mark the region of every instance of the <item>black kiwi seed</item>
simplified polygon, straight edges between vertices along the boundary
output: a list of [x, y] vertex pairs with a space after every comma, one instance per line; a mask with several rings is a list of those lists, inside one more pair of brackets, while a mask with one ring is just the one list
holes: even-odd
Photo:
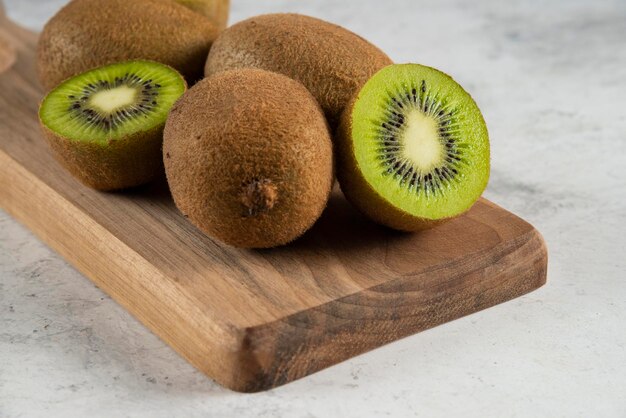
[[[409, 93], [390, 93], [386, 108], [386, 119], [380, 122], [378, 136], [379, 145], [378, 149], [379, 157], [384, 169], [383, 174], [393, 176], [400, 183], [417, 192], [421, 190], [427, 193], [437, 193], [440, 188], [454, 181], [458, 173], [457, 166], [462, 163], [463, 151], [457, 146], [459, 139], [454, 131], [455, 123], [454, 116], [456, 110], [444, 102], [433, 91], [428, 91], [426, 81], [422, 79], [418, 87], [411, 87]], [[424, 172], [418, 167], [414, 167], [412, 162], [402, 156], [402, 147], [398, 139], [406, 121], [406, 113], [414, 109], [418, 110], [431, 117], [437, 122], [440, 142], [445, 152], [445, 156], [441, 164], [428, 172]]]
[[[73, 117], [80, 117], [87, 121], [90, 125], [98, 127], [107, 132], [114, 130], [123, 122], [133, 117], [136, 117], [142, 114], [147, 116], [159, 103], [155, 100], [158, 95], [158, 89], [162, 86], [159, 84], [154, 84], [152, 79], [145, 80], [135, 74], [126, 73], [123, 77], [115, 77], [113, 81], [103, 80], [88, 83], [76, 90], [82, 92], [79, 101], [75, 100], [76, 96], [72, 94], [67, 96], [71, 101], [69, 109]], [[137, 90], [137, 98], [135, 103], [130, 105], [126, 108], [118, 109], [111, 114], [107, 114], [95, 108], [90, 107], [88, 102], [90, 97], [99, 92], [119, 87], [124, 85]]]

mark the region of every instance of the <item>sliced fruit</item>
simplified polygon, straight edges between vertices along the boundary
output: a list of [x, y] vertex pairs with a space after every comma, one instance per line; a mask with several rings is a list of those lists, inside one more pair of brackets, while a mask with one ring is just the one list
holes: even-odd
[[338, 147], [338, 176], [343, 192], [354, 205], [377, 222], [396, 229], [412, 231], [431, 227], [465, 212], [477, 201], [487, 185], [490, 169], [490, 154], [488, 132], [479, 108], [469, 94], [449, 76], [435, 69], [416, 64], [390, 65], [376, 73], [361, 89], [344, 112], [337, 137]]
[[39, 115], [45, 136], [60, 162], [82, 182], [96, 189], [107, 190], [126, 188], [145, 183], [162, 171], [161, 156], [162, 132], [169, 111], [174, 103], [186, 90], [185, 80], [175, 69], [162, 64], [149, 61], [130, 61], [97, 68], [67, 80], [48, 94], [41, 104]]

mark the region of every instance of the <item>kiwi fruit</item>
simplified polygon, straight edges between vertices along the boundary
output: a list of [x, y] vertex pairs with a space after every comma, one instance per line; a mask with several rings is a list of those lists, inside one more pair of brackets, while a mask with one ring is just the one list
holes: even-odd
[[343, 113], [337, 135], [338, 180], [345, 195], [357, 208], [377, 222], [399, 230], [414, 231], [431, 227], [466, 212], [481, 195], [487, 185], [490, 169], [490, 149], [487, 129], [479, 108], [469, 94], [449, 76], [435, 69], [417, 64], [390, 65], [376, 73], [358, 92]]
[[147, 182], [163, 171], [161, 148], [163, 130], [168, 113], [175, 102], [186, 90], [186, 83], [182, 75], [172, 68], [156, 62], [138, 60], [113, 64], [94, 69], [65, 81], [46, 96], [40, 106], [39, 117], [44, 134], [56, 157], [64, 167], [83, 183], [98, 190], [114, 190], [136, 186]]
[[68, 78], [99, 66], [122, 61], [140, 59], [159, 61], [176, 69], [191, 83], [202, 77], [203, 66], [212, 43], [217, 36], [218, 30], [208, 19], [173, 1], [145, 0], [73, 0], [56, 14], [45, 26], [38, 41], [38, 73], [42, 85], [49, 90]]
[[248, 19], [226, 29], [215, 42], [209, 54], [204, 73], [208, 76], [224, 70], [249, 67], [262, 69], [283, 74], [300, 82], [312, 93], [323, 109], [333, 130], [342, 111], [359, 87], [369, 79], [375, 72], [393, 62], [380, 50], [359, 36], [339, 26], [311, 17], [295, 14], [269, 14]]
[[[220, 31], [226, 28], [229, 15], [230, 4], [230, 0], [174, 0], [178, 3], [190, 9], [207, 17], [216, 27]], [[172, 0], [165, 0], [170, 1]]]
[[267, 248], [283, 245], [297, 238], [312, 226], [326, 206], [334, 179], [332, 142], [326, 121], [319, 105], [303, 85], [283, 75], [256, 69], [243, 69], [222, 72], [199, 82], [177, 102], [168, 118], [164, 133], [163, 155], [167, 180], [176, 205], [187, 218], [207, 235], [232, 246], [250, 248]]

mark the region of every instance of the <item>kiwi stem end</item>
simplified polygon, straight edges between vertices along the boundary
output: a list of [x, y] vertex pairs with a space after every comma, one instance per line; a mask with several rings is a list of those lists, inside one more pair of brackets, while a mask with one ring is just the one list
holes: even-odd
[[241, 202], [245, 209], [245, 216], [252, 217], [268, 211], [272, 209], [278, 200], [278, 190], [276, 186], [271, 180], [267, 179], [257, 180], [256, 179], [243, 186], [241, 193]]

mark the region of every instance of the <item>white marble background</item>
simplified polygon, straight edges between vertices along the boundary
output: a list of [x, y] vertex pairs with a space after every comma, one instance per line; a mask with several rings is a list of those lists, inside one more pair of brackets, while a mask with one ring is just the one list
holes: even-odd
[[[242, 395], [225, 390], [200, 374], [22, 226], [0, 210], [0, 417], [385, 417], [626, 417], [626, 0], [463, 1], [369, 0], [278, 1], [234, 0], [232, 22], [262, 12], [297, 11], [340, 23], [384, 48], [396, 62], [415, 61], [440, 68], [454, 76], [475, 96], [490, 126], [493, 151], [493, 176], [486, 196], [534, 223], [544, 234], [550, 250], [549, 284], [540, 290], [519, 299], [405, 339], [265, 394]], [[8, 0], [9, 16], [35, 30], [64, 3], [59, 0]]]

